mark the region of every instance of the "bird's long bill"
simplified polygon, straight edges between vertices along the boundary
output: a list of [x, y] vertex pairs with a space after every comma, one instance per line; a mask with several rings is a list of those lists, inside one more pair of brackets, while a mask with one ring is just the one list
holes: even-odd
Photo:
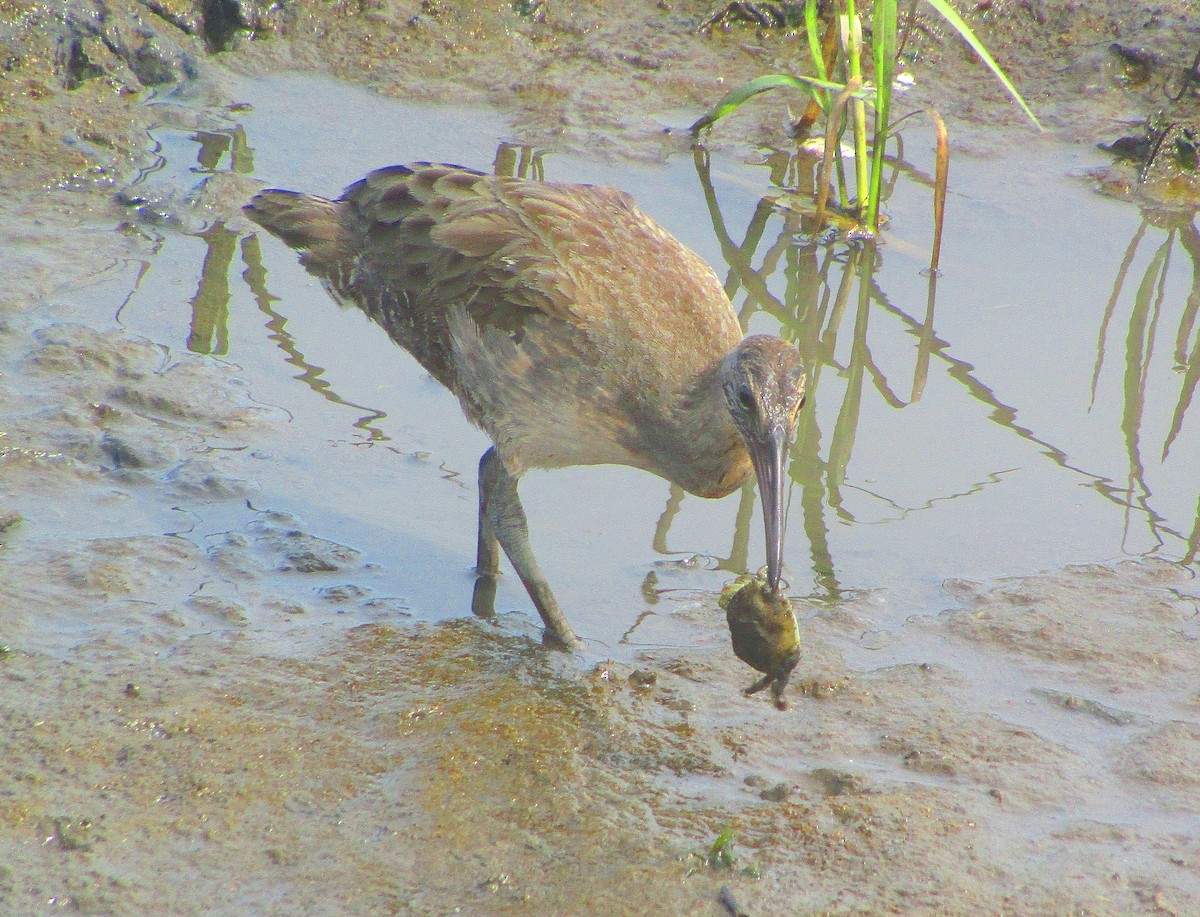
[[751, 457], [756, 473], [763, 512], [766, 536], [766, 550], [768, 583], [772, 591], [778, 590], [782, 569], [785, 467], [790, 438], [789, 430], [784, 425], [775, 425], [764, 441], [755, 442], [751, 448]]

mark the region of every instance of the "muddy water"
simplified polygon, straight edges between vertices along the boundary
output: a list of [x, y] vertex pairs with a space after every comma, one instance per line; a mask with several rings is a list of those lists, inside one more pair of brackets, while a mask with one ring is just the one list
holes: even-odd
[[[487, 111], [415, 107], [305, 75], [236, 82], [219, 117], [184, 98], [160, 97], [159, 157], [127, 191], [118, 234], [111, 213], [77, 215], [71, 230], [113, 250], [103, 271], [56, 290], [3, 326], [5, 505], [24, 519], [3, 534], [4, 660], [0, 899], [15, 914], [72, 905], [88, 913], [642, 913], [717, 914], [722, 883], [753, 913], [1186, 913], [1200, 906], [1195, 812], [1200, 800], [1200, 636], [1192, 568], [1197, 546], [1197, 420], [1189, 402], [1197, 371], [1192, 227], [1096, 195], [1083, 175], [1097, 161], [1087, 149], [1034, 140], [1002, 157], [958, 157], [936, 303], [922, 270], [929, 244], [928, 137], [910, 133], [877, 265], [866, 250], [808, 247], [778, 177], [787, 163], [714, 159], [705, 174], [685, 151], [654, 167], [551, 154], [539, 159], [548, 179], [617, 183], [720, 270], [749, 328], [792, 336], [813, 366], [811, 410], [793, 454], [787, 564], [806, 646], [788, 714], [737, 693], [753, 676], [731, 657], [716, 597], [722, 583], [763, 560], [753, 492], [713, 503], [679, 495], [651, 476], [607, 467], [528, 475], [522, 486], [537, 551], [587, 650], [575, 661], [547, 656], [522, 639], [538, 632], [523, 591], [506, 576], [496, 626], [469, 620], [476, 463], [485, 443], [447, 395], [357, 313], [338, 311], [283, 246], [252, 232], [236, 208], [261, 183], [331, 194], [372, 167], [412, 159], [447, 159], [486, 169], [520, 155], [502, 118]], [[715, 871], [697, 857], [726, 825], [736, 828], [739, 868]]]

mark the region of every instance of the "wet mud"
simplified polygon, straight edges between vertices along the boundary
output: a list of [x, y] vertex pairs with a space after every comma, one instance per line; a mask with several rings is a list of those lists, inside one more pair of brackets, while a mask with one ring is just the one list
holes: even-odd
[[[912, 658], [877, 666], [864, 648], [879, 597], [849, 592], [838, 603], [796, 603], [802, 649], [782, 711], [743, 690], [751, 671], [732, 655], [715, 592], [679, 612], [698, 633], [692, 647], [643, 650], [635, 660], [546, 653], [515, 626], [458, 618], [429, 624], [408, 598], [382, 587], [372, 556], [260, 498], [277, 473], [288, 412], [258, 397], [240, 367], [80, 317], [89, 289], [154, 258], [160, 229], [233, 225], [255, 182], [234, 172], [193, 188], [132, 182], [156, 162], [149, 128], [226, 131], [232, 83], [242, 74], [314, 68], [410, 99], [498, 104], [512, 117], [513, 139], [601, 157], [656, 159], [688, 143], [672, 126], [740, 81], [786, 65], [796, 47], [785, 33], [740, 25], [701, 34], [714, 3], [67, 3], [57, 6], [0, 0], [0, 248], [0, 774], [0, 912], [7, 914], [729, 914], [728, 900], [755, 914], [1186, 914], [1200, 911], [1200, 594], [1190, 568], [1163, 560], [1077, 566], [993, 582], [947, 581], [943, 603], [915, 611], [906, 632]], [[1149, 118], [1191, 58], [1198, 20], [1189, 4], [977, 3], [970, 20], [1062, 138], [1111, 141], [1117, 119]], [[914, 36], [915, 104], [934, 103], [961, 127], [957, 142], [979, 149], [1021, 142], [1011, 105], [935, 22], [924, 20]], [[780, 100], [722, 123], [710, 142], [739, 151], [776, 137], [786, 109]], [[1144, 60], [1111, 51], [1113, 42], [1155, 48]], [[733, 842], [713, 856], [713, 842], [730, 828]]]

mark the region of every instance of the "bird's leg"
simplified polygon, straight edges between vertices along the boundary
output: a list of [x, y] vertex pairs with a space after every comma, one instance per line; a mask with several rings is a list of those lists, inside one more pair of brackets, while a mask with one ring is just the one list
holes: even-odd
[[473, 614], [485, 618], [495, 617], [494, 607], [499, 571], [499, 544], [489, 516], [488, 499], [485, 470], [490, 458], [496, 453], [490, 448], [481, 459], [479, 471], [479, 504], [477, 557], [476, 568], [477, 578], [473, 592], [472, 605]]
[[487, 465], [495, 459], [495, 448], [490, 448], [481, 459], [479, 471], [479, 518], [476, 572], [482, 575], [495, 576], [499, 574], [499, 545], [489, 514], [489, 489], [487, 485]]
[[[498, 561], [494, 545], [498, 541], [526, 588], [546, 627], [545, 641], [570, 649], [581, 645], [561, 610], [533, 553], [529, 542], [527, 520], [517, 492], [517, 479], [510, 474], [492, 447], [483, 456], [480, 465], [481, 520], [477, 564], [482, 573], [489, 563], [495, 568]], [[491, 532], [483, 530], [485, 517]]]

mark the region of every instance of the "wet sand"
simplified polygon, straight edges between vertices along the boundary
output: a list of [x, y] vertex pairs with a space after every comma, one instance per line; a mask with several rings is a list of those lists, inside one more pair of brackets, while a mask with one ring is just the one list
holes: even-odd
[[[254, 504], [272, 473], [285, 412], [255, 398], [236, 366], [79, 321], [78, 302], [110, 273], [153, 257], [154, 235], [115, 198], [152, 159], [147, 126], [218, 121], [234, 74], [306, 66], [421, 99], [505, 103], [520, 139], [598, 155], [654, 158], [681, 144], [650, 115], [694, 105], [780, 62], [791, 50], [775, 35], [737, 28], [706, 39], [693, 31], [708, 3], [547, 5], [545, 20], [445, 3], [343, 6], [302, 2], [277, 11], [246, 4], [260, 37], [210, 55], [191, 5], [115, 3], [101, 26], [80, 6], [63, 17], [0, 2], [11, 66], [1, 78], [0, 238], [0, 781], [0, 912], [109, 914], [724, 914], [723, 886], [748, 914], [1184, 914], [1200, 911], [1200, 618], [1191, 570], [1161, 560], [1075, 567], [993, 583], [947, 582], [945, 604], [915, 616], [912, 662], [875, 667], [858, 647], [873, 621], [872, 594], [801, 610], [802, 657], [789, 690], [790, 710], [739, 695], [754, 674], [731, 656], [716, 595], [691, 608], [701, 635], [689, 649], [648, 651], [634, 663], [547, 654], [510, 624], [408, 622], [403, 602], [370, 597], [371, 559], [312, 523]], [[1109, 120], [1142, 112], [1158, 86], [1134, 83], [1103, 50], [1111, 40], [1154, 40], [1162, 57], [1187, 61], [1188, 18], [1167, 11], [1148, 23], [1119, 5], [994, 3], [980, 28], [1063, 137], [1107, 139]], [[1015, 142], [1011, 106], [933, 28], [921, 48], [926, 67], [962, 67], [964, 77], [925, 88], [973, 145]], [[235, 219], [254, 182], [226, 174], [199, 198], [150, 201], [168, 226]], [[735, 146], [777, 131], [783, 102], [718, 129], [713, 142]], [[221, 538], [192, 540], [191, 515], [237, 519]], [[725, 828], [734, 829], [734, 865], [706, 861], [710, 846]]]

